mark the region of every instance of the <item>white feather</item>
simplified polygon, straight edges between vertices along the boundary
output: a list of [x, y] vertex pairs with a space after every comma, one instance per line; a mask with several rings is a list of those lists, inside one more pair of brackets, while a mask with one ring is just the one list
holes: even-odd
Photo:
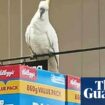
[[[41, 1], [39, 5], [38, 9], [36, 13], [32, 19], [28, 27], [27, 28], [25, 36], [26, 37], [26, 41], [29, 47], [31, 48], [32, 52], [36, 53], [37, 54], [44, 54], [52, 52], [59, 52], [58, 40], [57, 35], [54, 29], [50, 23], [49, 20], [49, 16], [48, 11], [49, 7], [47, 2], [45, 1]], [[59, 62], [59, 56], [57, 55], [58, 56], [54, 56], [47, 58], [48, 60], [49, 70], [58, 72]], [[41, 18], [40, 17], [40, 8], [44, 8], [45, 10], [45, 14], [44, 12]]]

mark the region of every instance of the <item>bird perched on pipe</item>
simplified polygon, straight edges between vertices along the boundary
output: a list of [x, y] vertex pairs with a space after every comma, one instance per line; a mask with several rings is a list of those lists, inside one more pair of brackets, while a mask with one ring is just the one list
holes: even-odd
[[50, 0], [41, 0], [38, 7], [37, 11], [33, 17], [31, 21], [26, 30], [25, 39], [26, 37], [26, 42], [31, 50], [33, 54], [34, 55], [41, 54], [45, 54], [49, 53], [50, 56], [45, 58], [46, 57], [41, 57], [40, 60], [47, 59], [48, 61], [48, 69], [51, 71], [58, 72], [59, 70], [59, 55], [53, 55], [50, 53], [59, 52], [58, 38], [56, 32], [51, 24], [49, 20], [49, 6]]

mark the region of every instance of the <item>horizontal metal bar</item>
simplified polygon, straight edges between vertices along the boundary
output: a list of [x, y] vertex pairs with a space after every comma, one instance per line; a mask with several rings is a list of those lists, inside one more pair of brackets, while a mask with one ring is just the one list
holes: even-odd
[[[84, 49], [80, 49], [67, 51], [56, 52], [52, 53], [48, 54], [50, 53], [45, 54], [41, 54], [35, 55], [33, 59], [38, 57], [51, 56], [65, 54], [78, 53], [90, 51], [101, 50], [105, 49], [105, 46], [101, 47], [97, 47]], [[20, 57], [8, 59], [4, 59], [0, 60], [1, 63], [9, 61], [21, 60], [32, 59], [32, 57], [31, 56], [27, 56], [25, 57]]]
[[30, 56], [26, 56], [28, 57], [19, 57], [7, 59], [4, 59], [0, 60], [0, 62], [4, 62], [9, 61], [19, 60], [30, 59]]

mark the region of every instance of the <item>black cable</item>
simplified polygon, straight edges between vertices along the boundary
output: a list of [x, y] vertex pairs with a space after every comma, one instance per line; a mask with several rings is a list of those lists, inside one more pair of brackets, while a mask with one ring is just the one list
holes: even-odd
[[[35, 55], [33, 59], [38, 57], [51, 56], [65, 54], [78, 53], [85, 52], [98, 50], [102, 50], [105, 49], [105, 46], [101, 47], [97, 47], [84, 49], [80, 49], [67, 51], [64, 51], [52, 53], [48, 54], [50, 53], [44, 54]], [[20, 57], [8, 59], [4, 59], [0, 60], [0, 61], [3, 65], [3, 62], [11, 61], [20, 60], [32, 59], [32, 57], [31, 56], [27, 56], [25, 57]]]

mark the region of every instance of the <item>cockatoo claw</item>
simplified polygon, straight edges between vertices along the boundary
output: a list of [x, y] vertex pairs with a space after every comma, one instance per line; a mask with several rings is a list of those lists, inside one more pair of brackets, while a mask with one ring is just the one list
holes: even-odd
[[31, 61], [32, 59], [36, 59], [37, 61], [38, 58], [36, 54], [34, 54], [30, 56]]
[[54, 55], [54, 53], [53, 52], [49, 52], [49, 57], [55, 56]]

